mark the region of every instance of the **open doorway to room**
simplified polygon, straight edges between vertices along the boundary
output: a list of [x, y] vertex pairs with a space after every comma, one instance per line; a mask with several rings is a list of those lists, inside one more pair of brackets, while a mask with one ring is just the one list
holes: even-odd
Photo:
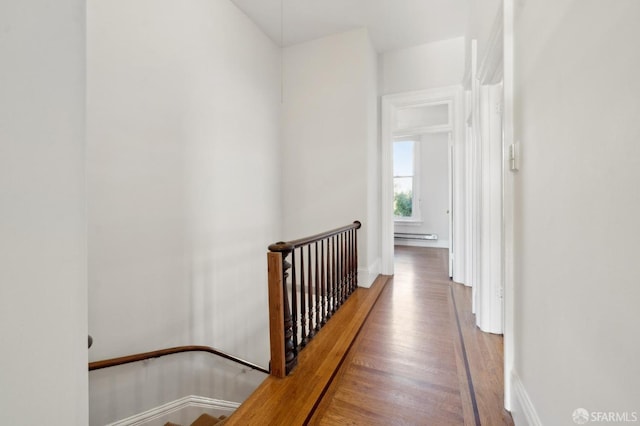
[[458, 226], [464, 223], [464, 208], [454, 209], [455, 202], [458, 198], [463, 199], [463, 188], [459, 185], [464, 181], [457, 176], [462, 170], [463, 165], [456, 153], [456, 145], [463, 143], [462, 132], [457, 128], [462, 122], [460, 115], [462, 89], [457, 86], [382, 96], [382, 273], [392, 275], [394, 270], [394, 244], [443, 248], [448, 251], [448, 275], [464, 283], [463, 272], [464, 266], [463, 249], [458, 256], [455, 252], [456, 245], [464, 247], [464, 226]]
[[393, 141], [393, 185], [394, 245], [425, 247], [450, 248], [450, 211], [449, 132], [434, 132], [395, 137]]

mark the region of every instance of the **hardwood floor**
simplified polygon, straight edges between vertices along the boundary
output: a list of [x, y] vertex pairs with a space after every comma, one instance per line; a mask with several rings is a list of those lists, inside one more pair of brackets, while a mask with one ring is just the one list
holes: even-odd
[[503, 409], [502, 337], [483, 333], [476, 328], [471, 309], [471, 290], [449, 280], [446, 272], [447, 262], [447, 250], [404, 247], [396, 247], [396, 275], [388, 282], [330, 385], [309, 420], [311, 425], [513, 425], [510, 414]]

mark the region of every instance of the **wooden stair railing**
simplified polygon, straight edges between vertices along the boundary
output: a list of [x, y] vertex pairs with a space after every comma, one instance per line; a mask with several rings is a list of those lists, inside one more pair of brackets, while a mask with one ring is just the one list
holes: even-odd
[[299, 363], [292, 373], [282, 379], [270, 374], [262, 383], [240, 406], [229, 418], [226, 426], [307, 425], [325, 396], [334, 378], [340, 374], [339, 370], [358, 334], [364, 325], [370, 312], [390, 279], [388, 276], [378, 276], [370, 288], [358, 287], [321, 330], [298, 355]]
[[182, 346], [163, 349], [147, 352], [98, 361], [88, 363], [88, 370], [90, 371], [142, 361], [185, 352], [206, 352], [221, 357], [239, 364], [264, 373], [269, 374], [269, 371], [260, 366], [208, 346], [203, 346], [192, 345], [188, 346]]
[[305, 238], [287, 242], [280, 242], [270, 245], [268, 254], [269, 318], [271, 353], [270, 373], [277, 377], [284, 377], [290, 373], [297, 364], [298, 354], [358, 287], [358, 275], [357, 230], [362, 226], [358, 220], [351, 224]]

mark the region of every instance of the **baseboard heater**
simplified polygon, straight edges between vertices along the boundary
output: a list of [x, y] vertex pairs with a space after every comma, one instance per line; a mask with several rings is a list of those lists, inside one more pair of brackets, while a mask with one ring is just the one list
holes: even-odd
[[438, 235], [436, 234], [427, 234], [407, 233], [394, 233], [394, 238], [398, 239], [407, 240], [438, 240]]

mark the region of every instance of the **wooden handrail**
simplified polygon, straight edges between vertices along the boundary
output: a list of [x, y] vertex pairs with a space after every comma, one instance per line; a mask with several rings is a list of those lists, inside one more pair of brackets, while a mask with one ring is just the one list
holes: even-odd
[[205, 352], [213, 354], [258, 371], [268, 374], [271, 373], [266, 369], [250, 362], [228, 354], [208, 346], [188, 345], [190, 346], [182, 346], [163, 349], [120, 357], [104, 360], [92, 362], [88, 364], [88, 370], [91, 371], [141, 361], [184, 352]]
[[361, 229], [361, 221], [354, 221], [353, 224], [348, 225], [324, 232], [311, 236], [287, 242], [279, 242], [271, 245], [267, 248], [272, 252], [289, 252], [298, 247], [314, 243], [319, 241], [344, 232], [353, 229]]

